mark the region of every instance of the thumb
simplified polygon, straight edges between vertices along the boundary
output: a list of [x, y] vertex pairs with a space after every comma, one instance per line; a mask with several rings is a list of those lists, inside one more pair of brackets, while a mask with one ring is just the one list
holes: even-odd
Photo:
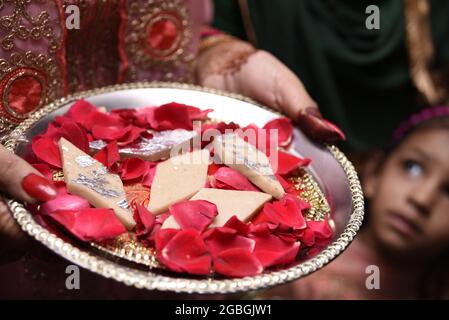
[[0, 145], [0, 190], [10, 195], [16, 199], [31, 203], [37, 201], [47, 201], [56, 197], [57, 195], [57, 191], [53, 183], [43, 176], [35, 169], [23, 159], [9, 151], [4, 146]]

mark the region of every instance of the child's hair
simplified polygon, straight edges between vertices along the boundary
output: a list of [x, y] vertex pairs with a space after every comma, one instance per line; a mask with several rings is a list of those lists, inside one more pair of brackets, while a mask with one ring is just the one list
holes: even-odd
[[[409, 119], [401, 123], [399, 127], [394, 132], [392, 141], [386, 150], [384, 159], [412, 134], [423, 131], [434, 129], [440, 129], [449, 130], [449, 106], [440, 106], [425, 109], [416, 114], [412, 115]], [[448, 250], [431, 263], [418, 284], [418, 298], [427, 299], [434, 299], [449, 298], [449, 244]]]
[[449, 129], [449, 106], [439, 106], [424, 109], [417, 113], [412, 115], [410, 118], [400, 124], [398, 128], [394, 131], [391, 144], [390, 145], [390, 149], [394, 149], [396, 147], [410, 135], [411, 133], [427, 129]]

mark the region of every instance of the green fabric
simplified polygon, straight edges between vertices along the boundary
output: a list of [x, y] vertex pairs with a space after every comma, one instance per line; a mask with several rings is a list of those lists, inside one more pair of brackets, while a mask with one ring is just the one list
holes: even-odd
[[[270, 51], [275, 55], [298, 75], [313, 98], [317, 101], [324, 116], [337, 124], [348, 135], [348, 141], [344, 146], [346, 150], [362, 150], [377, 146], [381, 146], [388, 142], [392, 131], [403, 119], [420, 108], [419, 99], [410, 79], [405, 39], [404, 16], [404, 2], [399, 0], [371, 1], [293, 0], [248, 0], [251, 18], [256, 34], [258, 47]], [[437, 65], [449, 64], [449, 2], [445, 0], [431, 1], [432, 11], [432, 29], [437, 51], [436, 61]], [[216, 12], [215, 26], [237, 36], [245, 35], [237, 0], [215, 0]], [[380, 30], [368, 30], [365, 26], [365, 21], [368, 16], [365, 12], [365, 7], [374, 3], [380, 7]]]

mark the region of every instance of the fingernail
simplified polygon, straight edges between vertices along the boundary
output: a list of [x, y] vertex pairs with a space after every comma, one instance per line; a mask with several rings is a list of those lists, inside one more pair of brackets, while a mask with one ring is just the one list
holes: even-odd
[[345, 135], [340, 128], [339, 129], [336, 125], [329, 121], [325, 119], [322, 119], [322, 120], [331, 130], [336, 136], [337, 140], [346, 140], [346, 136]]
[[318, 108], [319, 107], [313, 106], [309, 106], [304, 109], [304, 112], [309, 115], [313, 116], [319, 119], [323, 119], [323, 117], [321, 113]]
[[326, 142], [334, 142], [339, 141], [347, 139], [346, 138], [343, 132], [334, 124], [327, 120], [323, 119], [323, 118], [317, 107], [307, 107], [298, 114], [296, 121], [303, 132], [307, 135], [312, 139], [317, 141]]
[[31, 197], [41, 201], [47, 201], [53, 199], [57, 196], [57, 191], [55, 187], [52, 182], [45, 178], [36, 174], [31, 173], [23, 179], [21, 184], [26, 193]]

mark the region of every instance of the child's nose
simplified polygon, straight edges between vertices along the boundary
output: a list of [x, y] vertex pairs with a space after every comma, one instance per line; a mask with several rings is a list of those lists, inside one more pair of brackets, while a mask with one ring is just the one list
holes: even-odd
[[425, 214], [430, 214], [432, 207], [435, 203], [436, 199], [435, 197], [437, 193], [437, 184], [430, 180], [429, 181], [418, 183], [420, 184], [410, 190], [409, 199], [415, 207], [420, 213]]

